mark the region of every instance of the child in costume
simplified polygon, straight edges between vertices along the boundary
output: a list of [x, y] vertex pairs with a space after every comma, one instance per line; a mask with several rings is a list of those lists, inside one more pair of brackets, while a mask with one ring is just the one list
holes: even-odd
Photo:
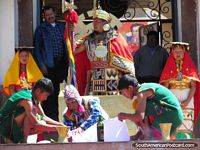
[[196, 120], [199, 111], [198, 108], [199, 104], [197, 96], [196, 96], [199, 90], [198, 85], [200, 81], [199, 78], [198, 71], [191, 58], [188, 52], [189, 48], [189, 44], [188, 43], [178, 42], [172, 42], [171, 52], [169, 57], [166, 63], [165, 67], [162, 72], [160, 80], [160, 83], [170, 89], [175, 96], [177, 97], [182, 108], [184, 113], [184, 119], [183, 123], [176, 133], [176, 138], [181, 139], [192, 138], [193, 136], [193, 126], [194, 120]]
[[3, 90], [6, 96], [9, 97], [13, 94], [22, 89], [31, 89], [33, 85], [37, 80], [42, 78], [43, 76], [40, 70], [34, 60], [30, 52], [29, 48], [25, 47], [20, 47], [22, 48], [18, 48], [18, 50], [6, 74], [4, 81]]
[[[155, 83], [147, 83], [139, 84], [137, 80], [134, 76], [134, 75], [127, 74], [123, 76], [119, 79], [118, 85], [118, 89], [123, 96], [131, 100], [136, 96], [138, 100], [138, 105], [135, 113], [133, 115], [132, 113], [120, 112], [118, 115], [118, 119], [121, 120], [125, 120], [127, 119], [133, 122], [141, 128], [145, 140], [159, 140], [163, 138], [162, 135], [162, 130], [160, 126], [161, 123], [172, 123], [172, 124], [170, 132], [171, 137], [175, 132], [177, 128], [178, 127], [182, 124], [183, 116], [182, 110], [179, 103], [178, 102], [177, 98], [170, 92], [170, 90], [163, 86], [159, 84]], [[139, 135], [139, 138], [135, 138], [140, 140], [140, 136]]]

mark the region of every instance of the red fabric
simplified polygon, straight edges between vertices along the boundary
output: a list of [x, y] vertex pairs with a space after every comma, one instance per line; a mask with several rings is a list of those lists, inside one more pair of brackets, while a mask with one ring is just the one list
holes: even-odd
[[87, 82], [87, 71], [90, 70], [90, 62], [87, 56], [86, 51], [82, 51], [84, 52], [81, 52], [75, 55], [75, 59], [76, 73], [76, 79], [79, 93], [82, 97], [84, 95]]
[[41, 133], [42, 134], [38, 134], [37, 137], [37, 142], [44, 140], [43, 134]]
[[77, 15], [76, 11], [72, 10], [68, 10], [65, 14], [64, 19], [66, 21], [69, 23], [78, 23], [78, 13]]
[[[183, 75], [187, 77], [196, 81], [199, 81], [198, 71], [191, 58], [188, 53], [189, 52], [185, 52], [184, 59], [183, 58], [183, 63], [181, 71]], [[172, 53], [170, 53], [169, 57], [163, 70], [160, 78], [160, 83], [162, 83], [166, 81], [170, 80], [177, 77], [178, 73], [176, 65], [175, 60]]]
[[[20, 72], [18, 73], [20, 73], [19, 77], [21, 81], [23, 80], [27, 80], [27, 75], [25, 71], [24, 73], [24, 69], [23, 71], [20, 65]], [[20, 84], [16, 84], [15, 87], [16, 92], [20, 90], [21, 88], [22, 90], [22, 85]]]
[[150, 125], [152, 125], [154, 122], [154, 118], [155, 120], [154, 116], [149, 115], [148, 117]]
[[[189, 78], [195, 81], [197, 81], [195, 94], [194, 97], [194, 121], [196, 121], [198, 114], [200, 110], [200, 85], [199, 81], [200, 82], [199, 78], [198, 71], [191, 58], [188, 52], [186, 51], [184, 55], [183, 63], [181, 71], [183, 75], [184, 76]], [[170, 53], [170, 55], [162, 72], [160, 79], [160, 83], [162, 83], [166, 81], [169, 81], [176, 78], [178, 73], [176, 65], [175, 60], [172, 53]]]
[[140, 47], [139, 44], [131, 43], [132, 44], [129, 44], [130, 49], [131, 47], [131, 53], [135, 53], [139, 48]]
[[111, 41], [111, 52], [117, 55], [118, 56], [120, 56], [127, 59], [131, 61], [133, 61], [132, 55], [128, 45], [124, 38], [123, 38], [121, 34], [119, 34], [119, 36]]

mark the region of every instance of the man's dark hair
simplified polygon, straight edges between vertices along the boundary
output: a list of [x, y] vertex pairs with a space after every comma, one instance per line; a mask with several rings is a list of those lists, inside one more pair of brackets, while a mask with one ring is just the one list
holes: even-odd
[[150, 36], [152, 36], [156, 37], [157, 40], [159, 40], [159, 33], [156, 31], [149, 31], [147, 34], [147, 38]]
[[51, 80], [47, 78], [43, 78], [39, 80], [35, 83], [35, 84], [32, 90], [33, 90], [33, 93], [36, 89], [40, 89], [42, 93], [43, 92], [49, 92], [47, 93], [52, 94], [54, 89], [53, 86], [53, 84]]
[[129, 85], [130, 87], [130, 85], [134, 87], [138, 87], [139, 84], [137, 80], [134, 75], [130, 74], [126, 74], [124, 75], [119, 79], [118, 86], [118, 88], [117, 86], [118, 90], [120, 90], [128, 88]]
[[55, 8], [53, 6], [47, 5], [48, 6], [44, 6], [42, 11], [43, 13], [43, 15], [45, 11], [50, 9], [54, 10], [52, 11], [55, 12]]

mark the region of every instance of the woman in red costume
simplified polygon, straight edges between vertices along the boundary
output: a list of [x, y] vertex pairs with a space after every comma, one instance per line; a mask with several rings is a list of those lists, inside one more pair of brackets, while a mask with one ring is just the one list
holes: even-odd
[[21, 47], [23, 48], [19, 48], [6, 74], [4, 81], [3, 89], [6, 96], [9, 97], [16, 92], [22, 89], [31, 89], [34, 83], [38, 80], [42, 78], [43, 76], [41, 72], [35, 62], [29, 50], [29, 48]]
[[197, 118], [198, 112], [199, 114], [200, 106], [198, 97], [199, 89], [199, 82], [200, 82], [199, 78], [198, 71], [191, 58], [188, 52], [189, 48], [189, 44], [188, 43], [176, 42], [172, 42], [171, 52], [169, 57], [163, 70], [161, 75], [160, 82], [162, 84], [171, 90], [175, 95], [178, 99], [180, 103], [184, 113], [184, 119], [183, 123], [176, 133], [176, 138], [180, 139], [191, 138], [193, 135], [193, 126], [194, 122]]

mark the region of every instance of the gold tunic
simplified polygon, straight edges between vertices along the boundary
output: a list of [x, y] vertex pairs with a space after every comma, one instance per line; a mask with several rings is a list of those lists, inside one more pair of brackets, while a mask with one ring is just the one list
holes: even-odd
[[183, 78], [183, 79], [179, 81], [177, 80], [170, 80], [169, 83], [169, 88], [172, 89], [184, 89], [191, 88], [191, 80], [187, 78]]

